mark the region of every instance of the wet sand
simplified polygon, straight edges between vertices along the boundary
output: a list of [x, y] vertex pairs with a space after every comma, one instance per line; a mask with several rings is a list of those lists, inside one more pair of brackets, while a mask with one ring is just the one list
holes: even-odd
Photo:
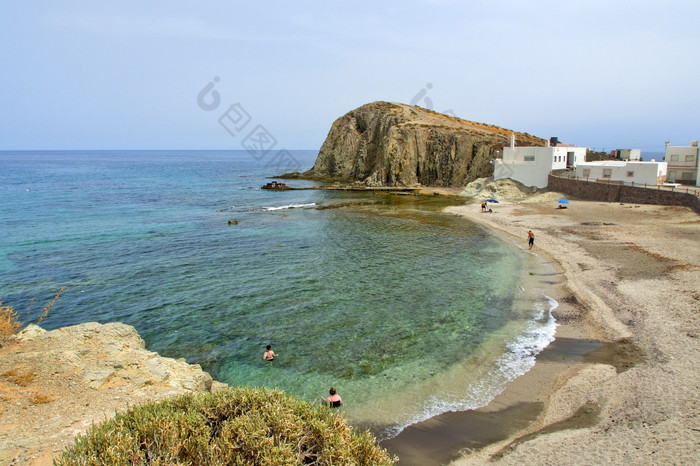
[[538, 356], [533, 370], [515, 380], [489, 406], [473, 411], [445, 414], [405, 429], [400, 435], [381, 444], [399, 457], [401, 465], [476, 464], [491, 462], [506, 464], [598, 464], [607, 463], [664, 464], [695, 464], [699, 462], [700, 427], [697, 389], [700, 379], [695, 368], [700, 356], [698, 310], [700, 306], [700, 217], [687, 208], [573, 201], [568, 209], [556, 209], [557, 193], [547, 193], [521, 200], [501, 202], [492, 214], [481, 214], [478, 202], [448, 209], [524, 244], [528, 228], [536, 234], [534, 252], [555, 262], [562, 272], [563, 281], [557, 287], [559, 306], [554, 313], [559, 325], [555, 341]]
[[[471, 411], [446, 413], [408, 427], [396, 437], [386, 440], [381, 444], [391, 453], [399, 456], [401, 465], [417, 466], [447, 464], [461, 457], [463, 451], [477, 452], [485, 447], [511, 438], [535, 422], [544, 410], [546, 396], [553, 388], [558, 378], [567, 370], [584, 363], [596, 363], [624, 365], [615, 348], [618, 343], [604, 343], [595, 339], [586, 338], [580, 329], [570, 323], [557, 326], [556, 339], [537, 356], [535, 366], [527, 373], [510, 383], [506, 389], [486, 407]], [[567, 303], [561, 303], [554, 313], [556, 318], [557, 311], [567, 307]], [[590, 415], [588, 419], [579, 418], [579, 422], [591, 423]]]

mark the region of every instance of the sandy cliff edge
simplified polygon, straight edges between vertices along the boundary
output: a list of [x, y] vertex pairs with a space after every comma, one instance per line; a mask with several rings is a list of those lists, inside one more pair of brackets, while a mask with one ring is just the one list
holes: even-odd
[[119, 323], [99, 324], [93, 322], [46, 331], [32, 324], [19, 334], [17, 339], [0, 349], [0, 463], [43, 465], [51, 463], [51, 458], [72, 442], [75, 435], [83, 432], [91, 425], [113, 416], [115, 412], [136, 404], [175, 395], [216, 390], [226, 385], [214, 381], [200, 366], [186, 363], [184, 359], [165, 358], [145, 349], [145, 343], [132, 326]]

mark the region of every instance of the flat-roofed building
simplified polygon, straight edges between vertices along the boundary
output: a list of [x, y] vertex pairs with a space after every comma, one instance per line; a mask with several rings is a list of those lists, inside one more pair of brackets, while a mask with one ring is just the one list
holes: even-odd
[[696, 185], [700, 187], [700, 181], [698, 177], [699, 152], [698, 141], [691, 141], [690, 146], [671, 146], [667, 140], [665, 148], [665, 160], [668, 165], [668, 169], [667, 180], [670, 182]]
[[585, 160], [587, 148], [559, 143], [557, 138], [552, 138], [543, 146], [515, 146], [515, 137], [511, 135], [510, 146], [503, 149], [503, 158], [494, 160], [494, 180], [506, 178], [513, 179], [527, 186], [542, 188], [547, 186], [549, 173], [554, 170], [563, 170], [574, 167]]
[[666, 181], [667, 171], [667, 163], [654, 161], [596, 161], [594, 162], [585, 162], [579, 163], [576, 167], [576, 178], [591, 181], [614, 183], [630, 185], [643, 185], [652, 186], [662, 184]]
[[641, 161], [641, 149], [616, 149], [611, 152], [611, 156], [618, 160], [631, 161]]

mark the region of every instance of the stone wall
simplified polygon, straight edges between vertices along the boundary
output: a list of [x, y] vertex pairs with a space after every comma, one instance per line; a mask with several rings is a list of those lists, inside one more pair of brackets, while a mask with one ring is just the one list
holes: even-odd
[[645, 204], [685, 206], [700, 214], [700, 199], [696, 194], [648, 187], [627, 186], [619, 184], [615, 184], [592, 182], [560, 177], [550, 174], [548, 180], [548, 190], [559, 192], [581, 199], [594, 201]]

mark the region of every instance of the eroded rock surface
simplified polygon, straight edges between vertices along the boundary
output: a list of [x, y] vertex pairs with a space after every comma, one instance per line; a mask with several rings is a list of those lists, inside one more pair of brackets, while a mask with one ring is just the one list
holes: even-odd
[[[461, 187], [476, 179], [491, 176], [493, 172], [492, 160], [500, 155], [502, 148], [509, 144], [512, 131], [492, 125], [473, 122], [441, 114], [419, 107], [396, 103], [374, 102], [351, 111], [334, 122], [312, 169], [303, 175], [309, 177], [348, 182], [359, 181], [368, 186], [412, 186], [417, 184], [439, 187]], [[525, 133], [515, 132], [516, 144], [521, 145], [544, 145], [545, 140]]]
[[174, 395], [216, 390], [226, 385], [214, 381], [199, 365], [188, 364], [184, 359], [165, 358], [145, 349], [145, 344], [133, 327], [119, 323], [87, 323], [48, 331], [30, 324], [16, 339], [0, 349], [0, 464], [51, 464], [51, 457], [69, 444], [77, 433], [83, 432], [92, 424], [113, 416], [115, 412], [136, 404]]

